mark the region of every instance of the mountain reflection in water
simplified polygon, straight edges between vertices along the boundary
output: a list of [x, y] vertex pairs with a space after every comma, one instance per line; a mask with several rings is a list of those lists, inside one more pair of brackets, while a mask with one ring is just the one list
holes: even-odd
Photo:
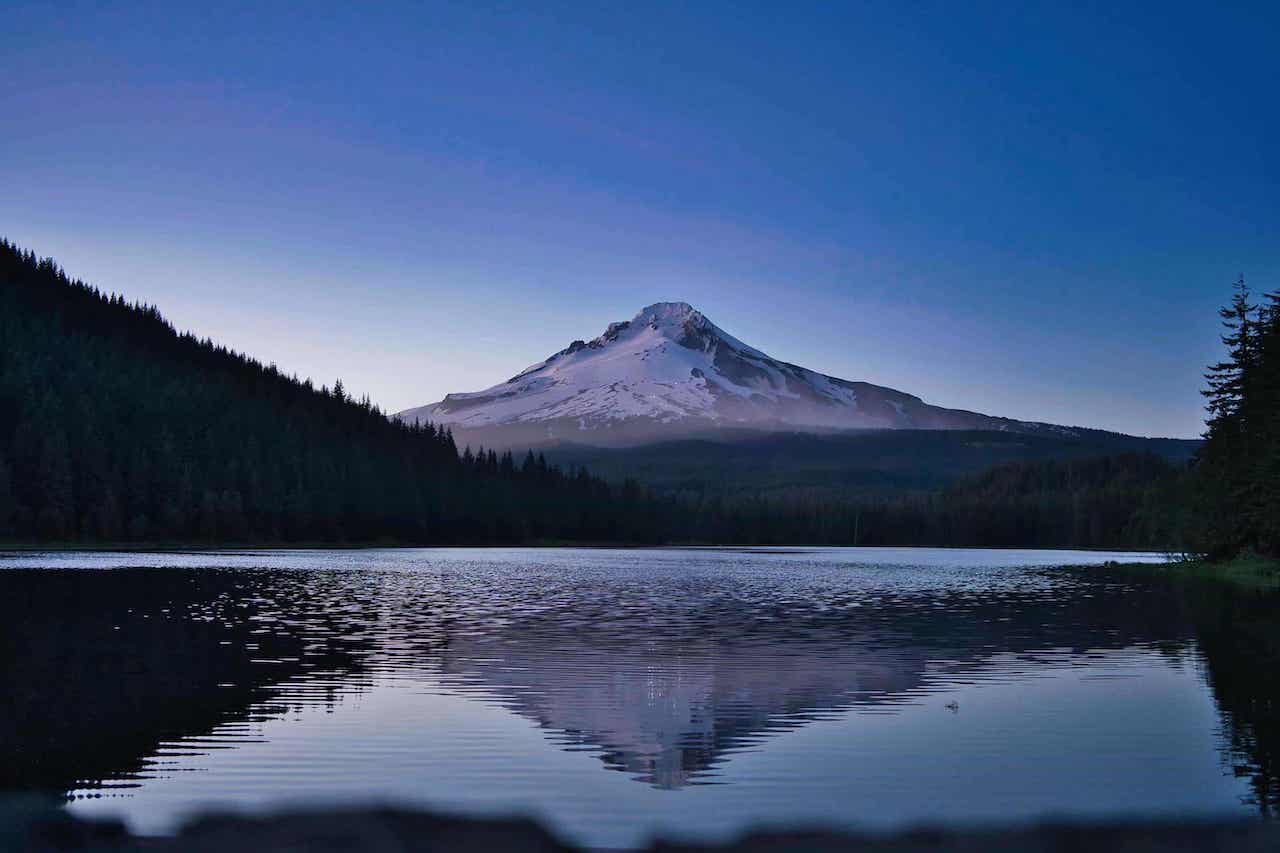
[[318, 707], [342, 714], [344, 704], [387, 683], [420, 685], [504, 709], [537, 724], [561, 748], [592, 751], [605, 766], [658, 789], [674, 790], [727, 781], [719, 769], [739, 752], [766, 749], [775, 735], [853, 712], [890, 714], [964, 684], [1022, 682], [1073, 667], [1087, 674], [1092, 658], [1138, 649], [1201, 666], [1220, 711], [1223, 771], [1248, 781], [1248, 797], [1263, 811], [1276, 805], [1276, 647], [1273, 626], [1274, 600], [1126, 575], [1035, 567], [1062, 556], [996, 552], [811, 552], [643, 551], [308, 552], [212, 555], [26, 556], [0, 561], [0, 646], [8, 689], [0, 698], [0, 785], [7, 789], [128, 792], [133, 785], [160, 784], [184, 756], [249, 747], [264, 737], [261, 724]]

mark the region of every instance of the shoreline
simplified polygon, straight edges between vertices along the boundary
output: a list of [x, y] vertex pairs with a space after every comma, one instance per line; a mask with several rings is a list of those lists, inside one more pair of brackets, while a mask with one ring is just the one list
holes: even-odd
[[1072, 546], [987, 546], [908, 544], [861, 545], [820, 543], [766, 543], [688, 542], [655, 543], [612, 541], [537, 540], [517, 543], [458, 543], [412, 544], [399, 542], [330, 543], [326, 542], [266, 543], [182, 543], [147, 542], [137, 543], [90, 543], [60, 542], [54, 543], [0, 542], [0, 553], [210, 553], [234, 551], [331, 551], [468, 549], [621, 549], [632, 550], [781, 549], [800, 550], [836, 548], [870, 550], [907, 549], [960, 551], [1048, 551], [1151, 555], [1165, 553], [1157, 550]]
[[[237, 850], [360, 850], [372, 853], [463, 849], [508, 851], [512, 853], [591, 853], [592, 849], [564, 839], [532, 818], [463, 816], [414, 809], [382, 806], [293, 809], [258, 815], [219, 813], [192, 816], [174, 836], [134, 836], [118, 818], [80, 818], [37, 797], [20, 795], [0, 800], [0, 839], [31, 853], [188, 853], [220, 853]], [[1031, 851], [1086, 850], [1113, 853], [1198, 850], [1207, 853], [1259, 853], [1276, 849], [1280, 827], [1266, 820], [1222, 818], [1130, 819], [1050, 820], [1021, 824], [958, 827], [924, 826], [881, 832], [813, 826], [746, 830], [730, 840], [714, 841], [651, 839], [635, 853], [795, 853], [815, 851], [830, 853], [1025, 853]]]
[[1256, 555], [1246, 555], [1220, 562], [1213, 562], [1206, 560], [1173, 560], [1163, 563], [1130, 563], [1112, 562], [1079, 568], [1098, 570], [1116, 570], [1160, 576], [1175, 580], [1212, 581], [1229, 584], [1238, 588], [1259, 591], [1280, 591], [1280, 560], [1274, 560]]

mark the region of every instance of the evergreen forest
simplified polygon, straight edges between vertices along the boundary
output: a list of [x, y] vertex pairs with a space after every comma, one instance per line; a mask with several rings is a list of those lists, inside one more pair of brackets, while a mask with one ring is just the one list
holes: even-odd
[[931, 545], [946, 546], [1151, 548], [1224, 557], [1246, 551], [1275, 556], [1280, 548], [1280, 297], [1273, 293], [1256, 300], [1241, 280], [1223, 316], [1227, 356], [1208, 372], [1208, 431], [1193, 459], [1121, 447], [1093, 455], [1037, 447], [1034, 458], [1005, 460], [979, 471], [951, 470], [946, 477], [882, 474], [875, 488], [657, 489], [632, 476], [593, 476], [585, 465], [551, 463], [543, 453], [459, 448], [447, 428], [399, 423], [337, 382], [319, 387], [206, 339], [177, 331], [154, 306], [132, 303], [67, 276], [56, 263], [0, 239], [0, 541], [29, 544], [529, 544], [535, 543]]

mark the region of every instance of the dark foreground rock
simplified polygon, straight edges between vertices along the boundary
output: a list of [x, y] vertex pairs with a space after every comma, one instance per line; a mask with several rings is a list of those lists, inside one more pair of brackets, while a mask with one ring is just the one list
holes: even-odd
[[[67, 850], [94, 853], [231, 853], [302, 851], [368, 851], [376, 853], [509, 851], [513, 853], [556, 853], [579, 850], [561, 842], [531, 820], [471, 820], [389, 808], [284, 813], [265, 817], [211, 816], [190, 823], [175, 837], [156, 838], [131, 836], [119, 822], [78, 820], [43, 801], [20, 799], [0, 804], [0, 850], [27, 853], [62, 853]], [[896, 835], [853, 835], [826, 831], [754, 833], [722, 845], [687, 845], [657, 841], [648, 848], [651, 853], [758, 853], [782, 851], [813, 853], [1080, 853], [1260, 853], [1280, 850], [1280, 824], [1260, 822], [1127, 824], [1047, 824], [1034, 827], [961, 831], [919, 830]]]

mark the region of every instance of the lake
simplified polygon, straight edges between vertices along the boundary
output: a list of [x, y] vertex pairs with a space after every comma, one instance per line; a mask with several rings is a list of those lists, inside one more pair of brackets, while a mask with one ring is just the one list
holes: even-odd
[[10, 554], [0, 556], [0, 650], [6, 673], [0, 708], [0, 788], [56, 790], [76, 814], [121, 816], [138, 833], [165, 833], [206, 809], [256, 811], [287, 805], [394, 803], [471, 815], [532, 814], [567, 840], [593, 846], [634, 846], [653, 837], [724, 839], [749, 827], [811, 825], [887, 830], [920, 823], [957, 825], [1067, 818], [1245, 816], [1269, 813], [1278, 803], [1276, 599], [1216, 584], [1061, 565], [1163, 558], [1086, 552], [783, 548], [774, 549], [510, 549]]

